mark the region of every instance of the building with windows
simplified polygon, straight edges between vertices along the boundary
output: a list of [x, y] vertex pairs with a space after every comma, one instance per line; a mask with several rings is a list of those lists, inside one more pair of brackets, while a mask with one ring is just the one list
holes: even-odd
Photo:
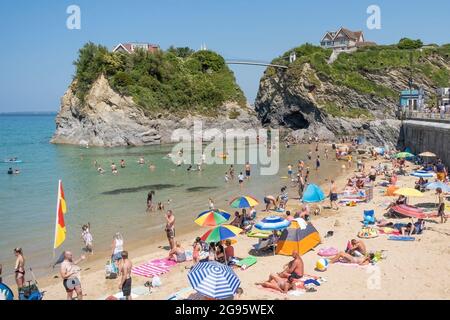
[[423, 110], [424, 107], [425, 97], [424, 91], [421, 89], [417, 90], [405, 90], [401, 91], [399, 104], [402, 110], [405, 111], [419, 111]]
[[152, 53], [157, 51], [159, 50], [159, 46], [154, 44], [144, 43], [119, 43], [113, 50], [114, 54], [116, 52], [131, 53], [135, 52], [135, 50], [141, 49]]
[[377, 45], [373, 42], [369, 42], [365, 40], [364, 35], [362, 31], [352, 31], [342, 27], [337, 31], [333, 32], [329, 31], [324, 35], [320, 43], [323, 48], [330, 48], [336, 51], [354, 51], [359, 47], [371, 45]]

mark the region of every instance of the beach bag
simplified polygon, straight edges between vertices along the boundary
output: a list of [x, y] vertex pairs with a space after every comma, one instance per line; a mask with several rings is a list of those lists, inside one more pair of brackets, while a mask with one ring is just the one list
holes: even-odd
[[161, 280], [158, 276], [154, 276], [152, 280], [152, 286], [153, 288], [160, 287], [162, 285]]

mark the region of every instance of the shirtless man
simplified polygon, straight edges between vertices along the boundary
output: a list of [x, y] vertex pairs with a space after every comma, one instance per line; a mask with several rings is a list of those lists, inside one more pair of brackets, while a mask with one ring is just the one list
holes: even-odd
[[294, 279], [300, 279], [303, 277], [304, 273], [304, 264], [302, 259], [297, 251], [293, 251], [292, 254], [293, 260], [290, 262], [288, 264], [284, 271], [278, 274], [279, 277], [292, 281]]
[[16, 257], [15, 268], [15, 280], [18, 288], [18, 292], [20, 292], [24, 285], [25, 281], [25, 257], [24, 259], [22, 248], [14, 248], [14, 253]]
[[122, 290], [123, 296], [124, 296], [126, 300], [132, 300], [131, 291], [132, 279], [131, 277], [132, 263], [128, 258], [128, 252], [126, 251], [122, 251], [121, 256], [122, 258], [120, 270], [121, 277], [119, 285], [119, 289]]
[[351, 245], [350, 249], [349, 247], [347, 253], [351, 254], [353, 256], [359, 257], [364, 256], [367, 254], [367, 250], [365, 245], [363, 241], [354, 239], [353, 239], [350, 241]]
[[175, 234], [175, 218], [173, 214], [172, 210], [168, 210], [166, 216], [166, 225], [165, 229], [168, 241], [169, 241], [169, 245], [171, 250], [175, 248], [175, 240], [174, 242]]
[[355, 257], [347, 253], [343, 252], [339, 252], [337, 255], [330, 259], [330, 263], [334, 263], [339, 262], [356, 264], [361, 265], [365, 265], [369, 264], [374, 257], [373, 253], [368, 256]]
[[69, 251], [64, 251], [64, 260], [61, 264], [60, 271], [61, 278], [63, 279], [63, 286], [65, 287], [67, 294], [67, 300], [72, 300], [73, 293], [74, 289], [77, 295], [77, 300], [82, 300], [83, 297], [82, 292], [81, 284], [79, 278], [81, 269], [76, 265], [85, 259], [85, 255], [82, 255], [79, 260], [73, 261], [73, 254]]
[[331, 209], [339, 210], [339, 208], [336, 203], [336, 202], [338, 199], [337, 187], [335, 181], [333, 180], [331, 180], [330, 193], [329, 198], [330, 196], [330, 203]]

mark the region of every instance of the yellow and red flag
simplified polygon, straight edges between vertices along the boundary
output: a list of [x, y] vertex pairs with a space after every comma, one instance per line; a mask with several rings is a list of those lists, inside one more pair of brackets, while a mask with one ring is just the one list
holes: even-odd
[[59, 179], [58, 190], [57, 206], [56, 213], [55, 238], [54, 243], [54, 249], [58, 248], [65, 240], [66, 236], [66, 230], [64, 218], [64, 214], [67, 212], [67, 208], [63, 188], [61, 179], [60, 181]]

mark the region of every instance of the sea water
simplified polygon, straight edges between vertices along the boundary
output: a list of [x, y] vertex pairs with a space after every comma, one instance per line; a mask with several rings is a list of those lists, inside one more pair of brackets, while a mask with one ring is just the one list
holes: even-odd
[[[150, 190], [155, 190], [154, 203], [162, 202], [166, 209], [173, 209], [177, 220], [177, 232], [197, 228], [193, 221], [198, 214], [208, 208], [208, 198], [212, 198], [217, 207], [234, 213], [227, 203], [234, 197], [243, 194], [251, 195], [262, 201], [264, 195], [271, 194], [276, 196], [282, 186], [291, 186], [290, 180], [281, 178], [287, 175], [287, 164], [292, 164], [294, 171], [298, 160], [307, 160], [306, 154], [308, 149], [315, 146], [280, 146], [280, 170], [276, 176], [260, 176], [257, 164], [252, 166], [252, 175], [241, 192], [236, 179], [226, 183], [224, 177], [230, 165], [218, 164], [204, 166], [203, 171], [188, 172], [185, 165], [178, 167], [166, 157], [172, 150], [172, 146], [159, 146], [102, 148], [49, 144], [55, 128], [54, 115], [7, 115], [0, 117], [0, 161], [17, 156], [23, 163], [14, 164], [0, 163], [0, 262], [3, 266], [3, 275], [13, 274], [14, 264], [13, 248], [22, 246], [27, 260], [27, 267], [31, 267], [39, 274], [47, 273], [52, 262], [58, 180], [62, 179], [68, 210], [65, 219], [67, 231], [66, 241], [58, 251], [71, 249], [77, 257], [82, 251], [81, 225], [90, 222], [94, 240], [94, 246], [97, 251], [108, 250], [114, 234], [121, 231], [126, 243], [137, 241], [149, 243], [164, 233], [164, 212], [146, 212], [146, 197]], [[310, 180], [320, 184], [336, 175], [340, 165], [335, 160], [326, 161], [321, 151], [322, 166], [318, 174], [314, 169], [314, 159], [307, 164], [311, 167]], [[110, 166], [113, 161], [117, 165], [119, 172], [116, 176], [111, 173]], [[19, 175], [7, 175], [8, 167], [21, 170]], [[102, 166], [106, 173], [100, 175], [95, 168], [95, 162]], [[235, 165], [235, 175], [244, 170], [243, 165]], [[126, 168], [120, 169], [120, 159], [126, 160]], [[143, 155], [146, 165], [139, 165], [138, 160]], [[156, 165], [153, 171], [148, 168], [149, 163]]]

